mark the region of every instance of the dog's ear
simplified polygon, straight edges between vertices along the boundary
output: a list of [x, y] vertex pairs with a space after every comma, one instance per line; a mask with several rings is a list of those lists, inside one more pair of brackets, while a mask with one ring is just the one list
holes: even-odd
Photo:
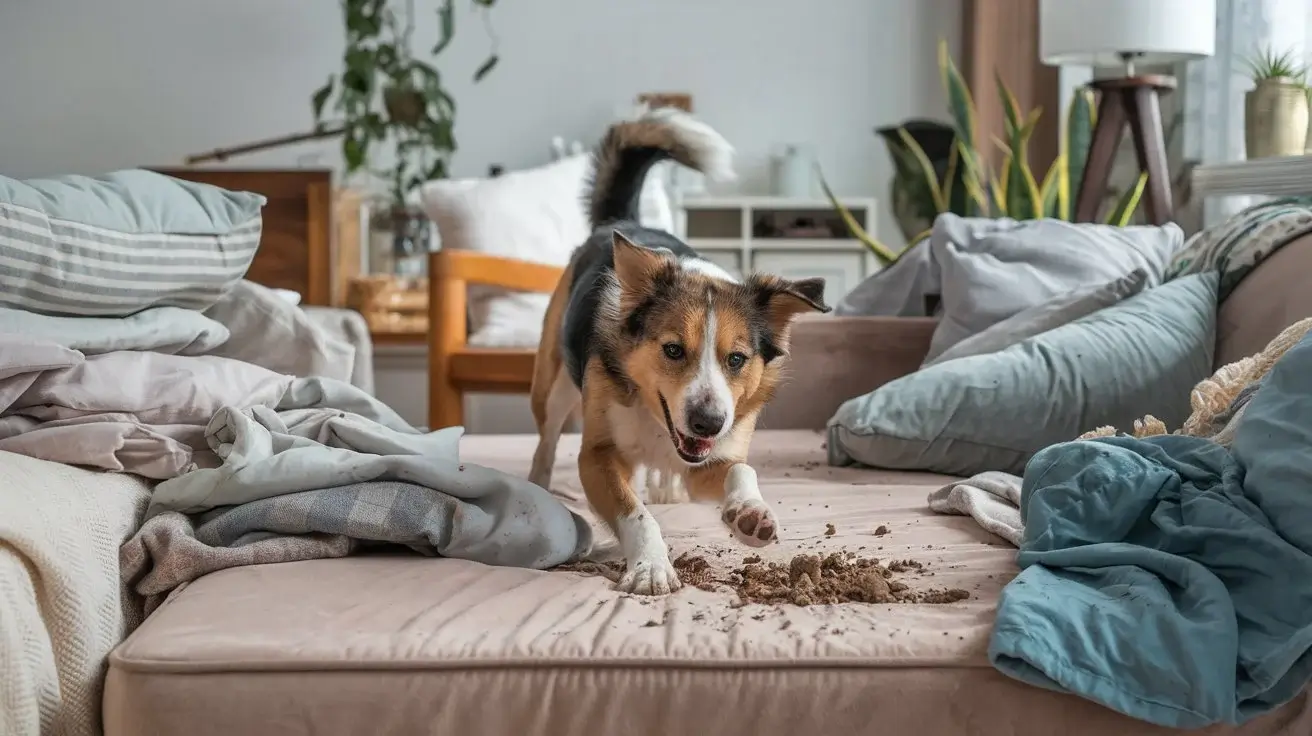
[[670, 263], [661, 252], [638, 245], [618, 231], [613, 230], [613, 251], [614, 269], [623, 295], [647, 294], [656, 278]]
[[[786, 343], [787, 330], [795, 317], [802, 313], [811, 311], [827, 313], [833, 310], [824, 303], [825, 282], [823, 278], [809, 278], [792, 281], [773, 276], [758, 275], [753, 277], [751, 285], [755, 292], [757, 308], [762, 312], [771, 331], [777, 338]], [[781, 346], [786, 350], [786, 344]]]

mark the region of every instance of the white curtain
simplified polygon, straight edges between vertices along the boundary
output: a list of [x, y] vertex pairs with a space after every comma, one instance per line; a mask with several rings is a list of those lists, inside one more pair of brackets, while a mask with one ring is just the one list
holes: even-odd
[[[1184, 107], [1182, 154], [1185, 159], [1203, 163], [1213, 163], [1242, 160], [1244, 156], [1244, 93], [1252, 86], [1243, 73], [1243, 59], [1268, 48], [1278, 53], [1290, 50], [1312, 62], [1312, 45], [1309, 41], [1309, 31], [1312, 27], [1312, 3], [1307, 0], [1217, 0], [1216, 54], [1209, 59], [1189, 63], [1183, 76], [1182, 103]], [[1211, 198], [1202, 204], [1202, 223], [1214, 224], [1249, 204], [1252, 198], [1234, 197], [1230, 198]]]

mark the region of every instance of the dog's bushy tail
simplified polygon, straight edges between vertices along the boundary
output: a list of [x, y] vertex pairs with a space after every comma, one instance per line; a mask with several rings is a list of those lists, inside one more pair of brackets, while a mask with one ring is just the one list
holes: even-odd
[[703, 173], [711, 180], [733, 180], [732, 157], [733, 149], [721, 135], [709, 126], [675, 107], [642, 111], [635, 119], [614, 124], [607, 132], [595, 154], [595, 165], [591, 187], [587, 197], [589, 215], [594, 228], [615, 221], [638, 219], [640, 194], [648, 171], [656, 163], [670, 159]]

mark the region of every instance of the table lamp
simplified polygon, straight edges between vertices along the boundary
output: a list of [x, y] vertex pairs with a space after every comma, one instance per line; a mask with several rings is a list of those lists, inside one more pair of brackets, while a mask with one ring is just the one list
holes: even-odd
[[1123, 76], [1095, 80], [1091, 85], [1099, 93], [1098, 116], [1076, 202], [1075, 221], [1093, 222], [1107, 186], [1115, 154], [1127, 125], [1130, 129], [1140, 169], [1148, 174], [1146, 210], [1154, 225], [1172, 220], [1172, 203], [1159, 96], [1175, 88], [1175, 78], [1162, 74], [1140, 74], [1135, 66], [1169, 64], [1212, 56], [1216, 42], [1216, 0], [1040, 0], [1040, 53], [1042, 62], [1049, 66], [1078, 65], [1122, 68]]

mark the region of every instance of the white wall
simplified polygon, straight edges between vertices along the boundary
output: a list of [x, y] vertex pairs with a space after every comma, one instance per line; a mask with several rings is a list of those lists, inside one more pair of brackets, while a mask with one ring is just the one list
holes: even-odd
[[[871, 129], [914, 116], [942, 116], [945, 110], [935, 65], [937, 40], [945, 36], [956, 53], [960, 35], [960, 0], [503, 0], [490, 17], [500, 41], [501, 65], [476, 86], [469, 79], [489, 47], [480, 19], [459, 0], [461, 27], [440, 66], [458, 104], [456, 175], [482, 175], [492, 162], [515, 168], [544, 163], [552, 134], [592, 142], [612, 116], [642, 91], [690, 91], [698, 112], [736, 144], [743, 192], [767, 191], [769, 154], [778, 143], [812, 143], [830, 181], [841, 195], [885, 197], [892, 167]], [[180, 164], [184, 155], [304, 130], [311, 126], [309, 95], [339, 66], [343, 32], [336, 0], [0, 0], [0, 134], [0, 174], [16, 177], [94, 173], [130, 166]], [[416, 423], [425, 423], [426, 386], [423, 355], [379, 349], [378, 394]], [[530, 431], [532, 426], [524, 397], [480, 397], [468, 403], [470, 431]], [[233, 160], [233, 166], [340, 165], [334, 145], [310, 144]], [[415, 40], [431, 46], [436, 28], [433, 0], [416, 0], [421, 21]], [[901, 243], [885, 201], [877, 232], [886, 242]]]
[[[514, 168], [544, 162], [551, 134], [591, 141], [617, 108], [644, 90], [692, 91], [699, 112], [739, 148], [744, 190], [766, 191], [769, 151], [779, 143], [811, 142], [835, 188], [842, 194], [885, 197], [890, 165], [871, 129], [915, 115], [940, 115], [944, 108], [934, 65], [939, 36], [959, 47], [960, 0], [504, 0], [491, 13], [500, 42], [502, 65], [478, 86], [469, 80], [489, 45], [482, 25], [463, 0], [457, 38], [440, 65], [458, 104], [456, 175], [481, 175], [492, 162]], [[309, 96], [339, 65], [342, 37], [338, 4], [333, 0], [0, 0], [0, 163], [0, 174], [17, 177], [99, 172], [124, 166], [178, 164], [184, 155], [309, 128]], [[332, 145], [312, 144], [238, 159], [233, 165], [338, 165]], [[421, 21], [415, 40], [431, 45], [436, 26], [433, 0], [416, 0]], [[888, 240], [898, 242], [896, 227], [886, 212], [878, 231]]]

